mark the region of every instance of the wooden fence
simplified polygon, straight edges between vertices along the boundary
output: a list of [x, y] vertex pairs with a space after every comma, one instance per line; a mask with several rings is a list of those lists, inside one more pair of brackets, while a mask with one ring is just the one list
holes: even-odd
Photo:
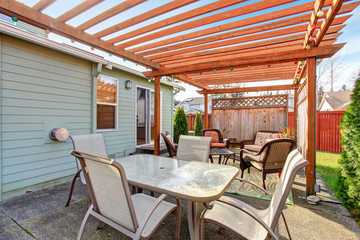
[[[343, 151], [340, 144], [340, 137], [339, 124], [342, 117], [345, 111], [325, 111], [323, 112], [317, 112], [317, 150], [333, 152], [339, 153]], [[189, 131], [193, 131], [194, 129], [195, 118], [196, 114], [188, 114], [187, 116], [189, 127]], [[293, 128], [294, 124], [294, 113], [289, 111], [288, 116], [288, 126]], [[209, 126], [212, 126], [211, 121], [211, 114], [209, 114]], [[203, 118], [204, 120], [204, 113]]]

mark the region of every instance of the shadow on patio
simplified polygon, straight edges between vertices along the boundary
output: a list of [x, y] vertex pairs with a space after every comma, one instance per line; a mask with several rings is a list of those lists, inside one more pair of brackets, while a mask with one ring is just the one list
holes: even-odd
[[[75, 239], [83, 217], [90, 204], [90, 199], [88, 195], [86, 187], [77, 180], [72, 201], [69, 207], [64, 207], [66, 202], [70, 183], [58, 185], [45, 189], [2, 201], [0, 204], [0, 239]], [[352, 219], [348, 217], [349, 213], [341, 205], [322, 202], [315, 206], [307, 204], [301, 197], [304, 196], [305, 188], [305, 180], [304, 173], [300, 172], [296, 179], [292, 190], [295, 206], [286, 205], [284, 209], [293, 239], [360, 239], [360, 229]], [[83, 239], [129, 239], [105, 224], [99, 224], [96, 219], [90, 218], [86, 227]], [[173, 239], [175, 226], [175, 217], [170, 215], [154, 234], [152, 239]], [[219, 228], [215, 225], [209, 224], [206, 229], [206, 239], [238, 239], [225, 229], [218, 233]], [[186, 209], [187, 204], [182, 201], [181, 239], [189, 239]], [[260, 208], [268, 205], [268, 201], [254, 199], [238, 196], [242, 200]], [[282, 239], [288, 239], [282, 220], [280, 220], [280, 234]], [[326, 189], [320, 178], [318, 180], [324, 189], [322, 197], [331, 197], [331, 191]]]

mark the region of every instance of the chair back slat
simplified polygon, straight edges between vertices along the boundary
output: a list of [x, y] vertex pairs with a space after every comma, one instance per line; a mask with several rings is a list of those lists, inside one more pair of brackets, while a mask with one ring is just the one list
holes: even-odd
[[87, 185], [90, 193], [92, 202], [98, 212], [102, 215], [131, 231], [135, 232], [138, 227], [138, 223], [136, 217], [134, 208], [129, 189], [128, 184], [124, 170], [120, 164], [110, 159], [75, 151], [73, 155], [82, 157], [78, 157], [84, 170], [85, 177], [88, 183]]
[[[107, 158], [108, 156], [106, 147], [103, 135], [101, 134], [85, 134], [87, 135], [82, 135], [70, 136], [71, 141], [72, 139], [74, 150], [94, 155]], [[80, 179], [83, 184], [86, 184], [86, 182], [82, 171], [80, 174]], [[79, 171], [81, 169], [81, 165], [78, 159], [76, 159], [76, 163]]]
[[163, 133], [161, 133], [161, 137], [162, 136], [164, 140], [170, 157], [175, 157], [177, 153], [176, 147], [175, 146], [170, 135], [166, 135]]
[[198, 161], [207, 162], [209, 158], [211, 137], [190, 136], [182, 135], [181, 134], [179, 141], [177, 153], [177, 159], [182, 160]]
[[288, 195], [289, 195], [291, 188], [298, 170], [310, 164], [305, 160], [297, 149], [295, 149], [289, 154], [286, 160], [283, 170], [282, 170], [280, 179], [276, 188], [269, 206], [269, 216], [268, 221], [269, 219], [268, 225], [269, 223], [270, 228], [274, 230], [279, 218]]

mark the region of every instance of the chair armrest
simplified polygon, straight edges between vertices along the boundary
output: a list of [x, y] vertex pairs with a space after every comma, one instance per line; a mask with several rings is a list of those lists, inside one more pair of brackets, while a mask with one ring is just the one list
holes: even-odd
[[140, 236], [146, 224], [150, 218], [150, 217], [156, 209], [158, 206], [167, 196], [166, 194], [163, 194], [158, 198], [156, 200], [148, 210], [139, 224], [139, 226], [137, 230], [137, 235], [139, 235]]
[[250, 139], [246, 140], [242, 140], [239, 142], [240, 148], [241, 149], [243, 149], [246, 143], [247, 144], [254, 144], [255, 142], [255, 140], [253, 139]]
[[221, 197], [216, 201], [222, 202], [229, 205], [234, 207], [240, 210], [245, 213], [251, 217], [255, 220], [266, 229], [273, 239], [279, 240], [279, 238], [267, 224], [255, 214], [250, 210], [239, 204], [231, 198], [229, 197]]
[[224, 138], [223, 141], [225, 144], [225, 148], [229, 148], [230, 146], [230, 140], [228, 138]]
[[241, 178], [237, 178], [239, 177], [235, 178], [235, 180], [240, 180], [238, 181], [244, 182], [253, 186], [254, 186], [263, 192], [268, 196], [271, 198], [272, 198], [272, 194], [271, 194], [265, 189], [257, 184], [254, 183], [248, 180]]
[[[261, 154], [262, 152], [262, 150], [261, 150], [258, 152], [253, 152], [246, 149], [241, 149], [239, 155], [241, 160], [242, 158], [243, 160], [243, 154], [245, 153], [251, 156], [257, 156]], [[261, 161], [259, 161], [252, 159], [248, 161], [251, 161], [260, 163], [264, 163]]]

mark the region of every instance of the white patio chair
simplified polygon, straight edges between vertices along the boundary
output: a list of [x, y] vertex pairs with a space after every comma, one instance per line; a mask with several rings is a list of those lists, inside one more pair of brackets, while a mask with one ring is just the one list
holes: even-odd
[[163, 201], [168, 195], [162, 194], [158, 199], [141, 193], [130, 195], [128, 182], [123, 168], [117, 161], [76, 151], [71, 154], [78, 158], [84, 171], [84, 176], [86, 180], [92, 203], [83, 219], [77, 238], [79, 240], [81, 239], [88, 217], [91, 215], [133, 239], [146, 239], [150, 237], [165, 218], [171, 213], [176, 214], [176, 226], [175, 237], [180, 240], [180, 201], [177, 200], [177, 205]]
[[204, 162], [208, 162], [210, 150], [211, 137], [190, 136], [182, 135], [181, 135], [179, 140], [176, 158], [180, 160], [200, 161]]
[[[71, 141], [72, 139], [74, 150], [84, 152], [95, 155], [108, 158], [108, 156], [105, 143], [104, 138], [102, 134], [85, 134], [87, 135], [82, 135], [70, 136]], [[79, 177], [81, 182], [85, 185], [86, 185], [86, 181], [83, 174], [81, 165], [78, 159], [76, 157], [76, 162], [78, 171], [75, 175], [72, 182], [68, 199], [66, 206], [69, 206], [72, 196], [74, 185], [77, 178], [78, 177]]]
[[243, 239], [271, 239], [269, 238], [279, 239], [278, 235], [274, 232], [279, 220], [280, 214], [282, 215], [286, 228], [291, 240], [291, 236], [285, 219], [282, 210], [298, 170], [308, 165], [309, 164], [296, 149], [291, 152], [288, 156], [279, 181], [273, 196], [272, 196], [263, 188], [244, 179], [237, 178], [237, 180], [243, 181], [257, 187], [272, 198], [268, 208], [261, 210], [255, 208], [237, 199], [227, 196], [223, 196], [218, 200], [211, 204], [212, 208], [204, 210], [201, 217], [202, 231], [202, 238], [204, 238], [204, 228], [206, 222], [211, 222], [229, 230]]

